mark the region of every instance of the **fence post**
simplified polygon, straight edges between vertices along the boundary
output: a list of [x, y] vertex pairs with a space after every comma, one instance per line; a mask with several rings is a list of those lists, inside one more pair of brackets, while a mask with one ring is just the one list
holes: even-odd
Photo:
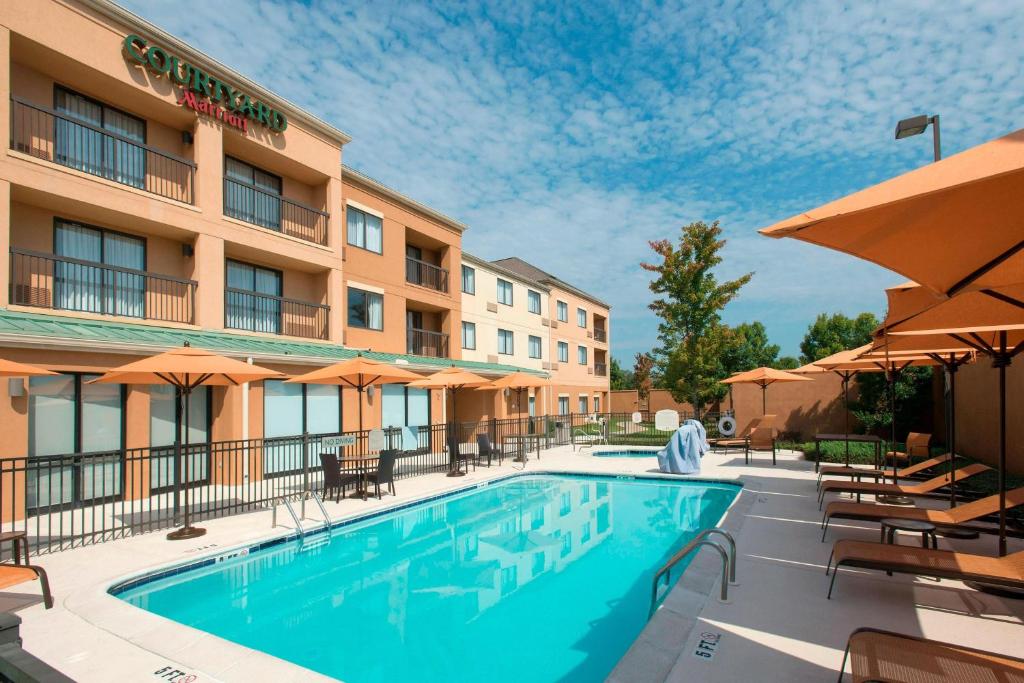
[[308, 431], [303, 431], [302, 438], [302, 459], [303, 481], [303, 491], [304, 493], [309, 491], [309, 445], [310, 443]]

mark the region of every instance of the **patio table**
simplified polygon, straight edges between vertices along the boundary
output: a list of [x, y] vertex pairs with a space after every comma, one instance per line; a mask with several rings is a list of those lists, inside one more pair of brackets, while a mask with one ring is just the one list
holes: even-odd
[[514, 462], [526, 462], [527, 458], [526, 454], [529, 450], [529, 447], [524, 447], [528, 442], [533, 441], [536, 445], [536, 449], [537, 459], [540, 460], [540, 441], [545, 438], [545, 435], [540, 433], [529, 433], [521, 434], [513, 434], [505, 435], [504, 440], [518, 443], [518, 455], [514, 458]]
[[[882, 442], [881, 438], [875, 435], [851, 434], [836, 434], [823, 433], [815, 435], [815, 472], [819, 472], [820, 460], [820, 443], [824, 441], [849, 442], [852, 443], [870, 443], [874, 444], [874, 460], [875, 468], [878, 469], [881, 458], [881, 448]], [[847, 449], [845, 466], [850, 467], [849, 454]]]
[[361, 455], [344, 456], [338, 459], [340, 467], [344, 470], [347, 464], [356, 470], [358, 475], [361, 479], [361, 488], [362, 498], [365, 502], [367, 499], [368, 482], [367, 478], [370, 463], [379, 460], [380, 455], [374, 455], [367, 454]]

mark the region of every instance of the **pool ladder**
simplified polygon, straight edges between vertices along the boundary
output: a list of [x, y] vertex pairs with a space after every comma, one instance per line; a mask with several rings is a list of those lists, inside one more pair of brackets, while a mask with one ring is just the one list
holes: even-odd
[[319, 508], [324, 519], [324, 523], [321, 528], [327, 530], [329, 539], [332, 527], [331, 519], [319, 495], [313, 491], [307, 491], [302, 494], [301, 501], [301, 518], [296, 512], [292, 504], [289, 496], [283, 495], [272, 500], [272, 527], [277, 527], [277, 512], [279, 504], [283, 503], [289, 513], [302, 540], [304, 540], [307, 532], [303, 527], [301, 523], [301, 519], [305, 519], [305, 502], [307, 498], [312, 498], [316, 503]]
[[[728, 602], [728, 585], [736, 585], [736, 544], [734, 538], [729, 532], [716, 527], [702, 531], [661, 567], [655, 575], [652, 581], [651, 601], [648, 618], [649, 620], [658, 607], [659, 587], [663, 577], [665, 585], [669, 586], [671, 581], [670, 574], [673, 567], [696, 550], [705, 546], [714, 548], [722, 559], [722, 573], [721, 578], [720, 601]], [[719, 535], [725, 539], [728, 549], [717, 542], [708, 538], [713, 535]]]

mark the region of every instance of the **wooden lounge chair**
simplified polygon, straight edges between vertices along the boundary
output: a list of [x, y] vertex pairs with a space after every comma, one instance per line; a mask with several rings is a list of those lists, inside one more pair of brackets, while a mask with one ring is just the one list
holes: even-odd
[[776, 445], [773, 433], [773, 427], [769, 426], [759, 426], [751, 431], [746, 443], [745, 452], [745, 463], [749, 465], [750, 455], [751, 451], [771, 451], [773, 467], [776, 463]]
[[[995, 530], [991, 527], [968, 524], [989, 515], [996, 514], [999, 509], [999, 495], [995, 494], [948, 509], [928, 509], [912, 507], [833, 501], [826, 507], [822, 522], [823, 531], [822, 539], [824, 543], [830, 521], [834, 518], [867, 521], [880, 521], [888, 518], [907, 519], [930, 522], [941, 528], [967, 528], [981, 532], [990, 533]], [[1024, 504], [1024, 487], [1006, 491], [1006, 508], [1010, 509]]]
[[867, 683], [871, 681], [884, 681], [888, 683], [948, 682], [965, 683], [1021, 683], [1024, 679], [1024, 660], [1009, 656], [872, 628], [860, 628], [853, 632], [848, 640], [837, 682], [842, 683], [847, 660], [851, 661], [852, 683]]
[[891, 463], [894, 459], [897, 464], [913, 464], [913, 458], [927, 459], [930, 454], [930, 448], [931, 434], [923, 433], [914, 433], [912, 432], [908, 434], [906, 441], [906, 451], [889, 451], [885, 453], [885, 461]]
[[[820, 468], [818, 479], [818, 486], [821, 487], [822, 479], [825, 475], [860, 478], [869, 477], [876, 480], [886, 476], [891, 476], [892, 470], [879, 469], [836, 465], [834, 466], [824, 466]], [[951, 460], [951, 454], [946, 453], [904, 468], [897, 469], [896, 474], [897, 478], [908, 478], [945, 463]]]
[[40, 582], [45, 608], [50, 609], [53, 605], [53, 600], [47, 576], [44, 569], [34, 565], [0, 564], [0, 588], [5, 588], [28, 581], [38, 579]]
[[[953, 478], [952, 473], [948, 472], [941, 475], [913, 485], [896, 485], [888, 483], [832, 481], [823, 483], [819, 492], [819, 510], [826, 494], [831, 493], [850, 493], [855, 494], [858, 503], [862, 494], [881, 495], [926, 496], [950, 485]], [[974, 463], [955, 471], [955, 481], [959, 482], [992, 469], [982, 463]]]
[[708, 439], [709, 444], [714, 448], [721, 448], [727, 451], [730, 447], [747, 449], [750, 434], [756, 429], [763, 426], [774, 428], [776, 414], [768, 414], [755, 418], [739, 436]]
[[845, 566], [965, 581], [979, 581], [989, 584], [1024, 589], [1024, 550], [1002, 557], [994, 557], [942, 550], [927, 549], [904, 545], [879, 543], [842, 539], [835, 543], [826, 571], [833, 570], [828, 593], [830, 599], [840, 566]]

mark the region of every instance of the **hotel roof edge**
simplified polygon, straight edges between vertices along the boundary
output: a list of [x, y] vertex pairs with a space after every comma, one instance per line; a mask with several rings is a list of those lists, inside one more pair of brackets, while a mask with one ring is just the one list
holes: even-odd
[[487, 268], [514, 279], [522, 283], [534, 286], [546, 292], [550, 292], [550, 287], [546, 284], [528, 277], [522, 274], [504, 267], [496, 263], [474, 255], [463, 250], [462, 254], [463, 259], [480, 266]]
[[342, 164], [342, 181], [347, 176], [368, 187], [384, 194], [390, 198], [430, 217], [461, 233], [467, 230], [469, 226], [408, 196], [357, 170], [345, 164]]
[[[543, 277], [535, 278], [540, 282], [548, 284], [554, 288], [559, 288], [570, 292], [580, 297], [605, 308], [611, 310], [611, 305], [595, 296], [566, 282], [555, 276], [539, 268], [519, 257], [505, 257], [505, 258], [494, 260], [489, 263], [517, 272], [515, 268], [510, 267], [507, 262], [518, 262], [539, 273], [543, 274]], [[532, 277], [524, 272], [523, 276], [528, 277]]]
[[148, 37], [158, 39], [173, 47], [194, 62], [212, 67], [210, 70], [220, 72], [237, 84], [257, 94], [260, 99], [273, 101], [281, 105], [279, 108], [290, 117], [295, 118], [311, 129], [343, 145], [352, 141], [351, 136], [290, 101], [226, 65], [197, 50], [186, 42], [110, 0], [75, 0], [80, 4], [118, 22], [137, 27], [146, 33]]

